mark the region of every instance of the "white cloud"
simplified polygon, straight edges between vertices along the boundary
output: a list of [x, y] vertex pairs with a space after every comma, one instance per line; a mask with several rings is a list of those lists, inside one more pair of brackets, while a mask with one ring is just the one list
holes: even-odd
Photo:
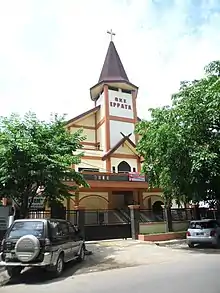
[[92, 107], [89, 94], [89, 88], [97, 82], [106, 52], [109, 40], [106, 30], [111, 28], [116, 32], [115, 43], [131, 82], [137, 84], [140, 88], [138, 100], [139, 117], [146, 117], [148, 108], [169, 103], [171, 93], [178, 89], [179, 81], [201, 76], [204, 65], [214, 59], [218, 59], [220, 48], [220, 37], [218, 30], [220, 20], [215, 0], [205, 1], [201, 0], [199, 6], [194, 7], [190, 1], [128, 0], [83, 0], [79, 1], [65, 0], [9, 0], [0, 2], [0, 99], [1, 103], [0, 114], [7, 115], [14, 110], [23, 113], [31, 109], [37, 112], [40, 117], [47, 118], [50, 112], [67, 113], [70, 118]]

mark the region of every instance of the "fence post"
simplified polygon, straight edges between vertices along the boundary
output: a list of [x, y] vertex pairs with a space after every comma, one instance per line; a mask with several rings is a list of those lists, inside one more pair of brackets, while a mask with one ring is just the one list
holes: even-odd
[[131, 231], [132, 239], [138, 239], [139, 230], [140, 214], [140, 205], [130, 205], [128, 206], [130, 210], [131, 226]]
[[82, 237], [85, 238], [85, 208], [81, 206], [76, 206], [75, 208], [76, 212], [77, 226], [79, 227]]

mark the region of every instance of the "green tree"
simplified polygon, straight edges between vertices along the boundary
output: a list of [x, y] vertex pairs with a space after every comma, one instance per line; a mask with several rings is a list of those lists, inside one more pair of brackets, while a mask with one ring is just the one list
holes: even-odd
[[159, 187], [163, 190], [165, 205], [165, 209], [167, 218], [168, 230], [171, 231], [172, 227], [171, 214], [170, 209], [172, 205], [172, 200], [175, 199], [179, 202], [184, 200], [184, 197], [179, 197], [178, 182], [184, 185], [184, 180], [181, 176], [188, 168], [188, 161], [183, 160], [187, 151], [186, 147], [178, 133], [178, 125], [175, 120], [175, 114], [172, 108], [168, 107], [161, 108], [151, 109], [151, 121], [142, 121], [137, 125], [136, 130], [141, 137], [137, 146], [137, 150], [144, 159], [142, 170], [148, 177], [150, 188]]
[[215, 61], [205, 67], [205, 75], [202, 79], [189, 82], [182, 82], [179, 92], [173, 95], [171, 107], [166, 107], [151, 109], [151, 121], [141, 121], [137, 126], [136, 131], [141, 137], [137, 147], [138, 152], [144, 157], [143, 172], [148, 175], [150, 187], [161, 187], [164, 192], [165, 200], [168, 206], [174, 198], [179, 203], [192, 201], [196, 203], [201, 200], [220, 200], [220, 117], [219, 113], [220, 109], [220, 81], [219, 77], [220, 67], [220, 61]]
[[213, 61], [205, 67], [205, 75], [202, 79], [182, 84], [179, 92], [173, 96], [173, 107], [175, 110], [175, 115], [177, 122], [181, 127], [179, 129], [179, 133], [186, 143], [189, 151], [189, 158], [191, 163], [191, 167], [189, 175], [190, 191], [189, 195], [194, 202], [198, 202], [200, 200], [210, 200], [219, 201], [220, 197], [220, 113], [219, 115], [220, 109], [220, 61]]
[[[65, 125], [64, 117], [52, 116], [50, 122], [39, 121], [34, 113], [28, 113], [22, 118], [14, 113], [8, 118], [2, 117], [0, 120], [0, 195], [12, 199], [20, 209], [21, 217], [26, 217], [30, 209], [34, 199], [40, 187], [43, 187], [43, 194], [47, 202], [60, 201], [71, 196], [71, 192], [75, 190], [79, 185], [88, 186], [81, 174], [70, 168], [71, 164], [79, 164], [83, 153], [77, 155], [73, 154], [76, 150], [81, 148], [81, 143], [84, 138], [81, 131], [71, 133], [66, 130]], [[64, 178], [76, 183], [74, 187], [64, 183]]]

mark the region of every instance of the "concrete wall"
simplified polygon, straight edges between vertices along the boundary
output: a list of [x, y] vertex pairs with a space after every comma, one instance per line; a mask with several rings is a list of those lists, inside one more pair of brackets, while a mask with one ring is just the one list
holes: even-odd
[[[140, 223], [139, 228], [140, 226], [140, 234], [147, 234], [160, 233], [164, 233], [166, 230], [165, 222], [155, 222], [151, 223]], [[174, 222], [173, 223], [173, 231], [175, 232], [182, 231], [186, 231], [188, 227], [189, 222], [187, 221], [184, 222], [176, 221]]]

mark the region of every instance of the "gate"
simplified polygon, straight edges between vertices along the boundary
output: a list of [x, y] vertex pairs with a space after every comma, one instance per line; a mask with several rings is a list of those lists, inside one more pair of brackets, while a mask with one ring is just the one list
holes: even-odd
[[130, 218], [127, 214], [127, 218], [125, 215], [125, 211], [117, 210], [85, 210], [85, 240], [94, 240], [117, 239], [122, 239], [131, 238], [131, 229]]

